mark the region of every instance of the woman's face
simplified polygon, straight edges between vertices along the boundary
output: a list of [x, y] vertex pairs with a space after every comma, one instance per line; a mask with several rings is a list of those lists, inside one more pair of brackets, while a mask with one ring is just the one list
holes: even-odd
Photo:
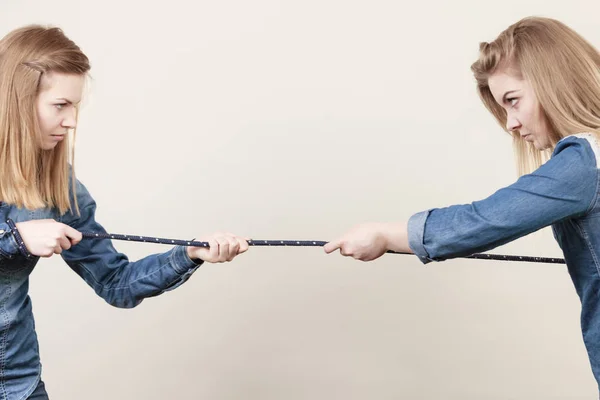
[[531, 84], [526, 80], [518, 76], [519, 74], [510, 69], [505, 69], [495, 72], [488, 80], [488, 84], [491, 92], [497, 103], [504, 108], [507, 114], [507, 129], [512, 132], [515, 131], [519, 133], [522, 140], [530, 142], [539, 150], [548, 149], [551, 145], [550, 134], [550, 130]]
[[42, 77], [42, 89], [37, 98], [36, 107], [39, 125], [41, 132], [41, 141], [40, 146], [42, 150], [51, 150], [60, 142], [65, 139], [69, 129], [75, 129], [77, 121], [77, 108], [81, 100], [85, 77], [80, 75], [57, 73], [50, 73]]

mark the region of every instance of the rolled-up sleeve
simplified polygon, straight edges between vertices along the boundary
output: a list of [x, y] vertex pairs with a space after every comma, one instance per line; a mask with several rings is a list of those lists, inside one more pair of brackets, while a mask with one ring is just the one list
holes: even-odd
[[569, 136], [558, 143], [550, 160], [533, 172], [522, 176], [513, 184], [497, 191], [485, 199], [465, 204], [427, 210], [412, 215], [408, 222], [408, 238], [410, 248], [423, 263], [446, 260], [489, 250], [562, 220], [585, 215], [596, 202], [598, 189], [598, 171], [596, 154], [587, 139], [573, 136]]

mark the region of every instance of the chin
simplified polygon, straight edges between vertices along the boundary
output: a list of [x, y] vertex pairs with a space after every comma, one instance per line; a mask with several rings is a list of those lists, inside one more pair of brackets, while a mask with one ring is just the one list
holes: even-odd
[[56, 148], [58, 143], [53, 143], [55, 144], [45, 144], [41, 146], [41, 150], [44, 151], [48, 151], [52, 150]]

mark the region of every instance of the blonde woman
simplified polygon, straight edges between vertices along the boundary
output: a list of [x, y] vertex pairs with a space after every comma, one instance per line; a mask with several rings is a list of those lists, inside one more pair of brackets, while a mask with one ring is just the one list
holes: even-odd
[[569, 272], [582, 303], [581, 326], [593, 373], [600, 385], [600, 114], [600, 52], [565, 24], [553, 19], [530, 17], [521, 20], [507, 28], [492, 43], [481, 43], [479, 58], [472, 66], [479, 94], [484, 104], [505, 130], [513, 136], [521, 176], [514, 184], [500, 189], [485, 199], [468, 204], [425, 210], [400, 223], [376, 223], [359, 225], [324, 247], [326, 254], [339, 249], [341, 254], [365, 261], [375, 260], [388, 250], [413, 253], [424, 263], [444, 260], [488, 250], [551, 225], [556, 239], [563, 251]]
[[0, 400], [48, 399], [41, 375], [41, 365], [28, 288], [29, 275], [40, 258], [60, 254], [67, 264], [91, 286], [95, 292], [113, 306], [126, 308], [135, 307], [145, 298], [158, 295], [182, 285], [203, 262], [227, 262], [248, 249], [248, 241], [231, 234], [215, 234], [198, 239], [209, 242], [210, 248], [177, 246], [162, 254], [154, 254], [134, 262], [114, 249], [110, 240], [83, 240], [80, 231], [106, 232], [95, 219], [96, 203], [83, 184], [76, 179], [67, 142], [69, 131], [75, 130], [84, 81], [90, 68], [88, 59], [76, 44], [66, 37], [60, 29], [52, 27], [26, 26], [13, 31], [0, 40], [0, 208]]

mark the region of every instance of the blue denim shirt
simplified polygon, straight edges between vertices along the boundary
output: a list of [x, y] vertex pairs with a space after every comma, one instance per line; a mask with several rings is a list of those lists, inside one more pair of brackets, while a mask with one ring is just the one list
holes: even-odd
[[[144, 298], [155, 296], [182, 285], [201, 264], [191, 260], [184, 248], [177, 246], [162, 254], [154, 254], [134, 262], [129, 261], [127, 256], [115, 250], [110, 240], [85, 239], [60, 255], [68, 265], [100, 296], [113, 306], [123, 308], [131, 308], [140, 304]], [[17, 244], [6, 223], [0, 223], [0, 400], [10, 400], [25, 399], [34, 391], [41, 377], [41, 365], [32, 309], [31, 300], [28, 294], [29, 276], [38, 261], [38, 257], [27, 259], [19, 252]], [[4, 204], [0, 204], [0, 222], [11, 218], [15, 223], [37, 219], [54, 219], [81, 231], [105, 232], [104, 228], [95, 220], [96, 203], [84, 185], [77, 181], [76, 191], [80, 210], [80, 217], [71, 212], [60, 217], [55, 209], [26, 210]]]
[[439, 261], [486, 251], [551, 225], [554, 237], [563, 251], [568, 270], [582, 305], [580, 322], [584, 340], [594, 376], [600, 387], [600, 220], [599, 186], [600, 150], [596, 137], [592, 134], [585, 133], [568, 136], [559, 141], [553, 151], [551, 158], [533, 173], [522, 176], [513, 184], [497, 191], [485, 199], [466, 204], [427, 210], [411, 216], [408, 222], [409, 246], [423, 263]]

